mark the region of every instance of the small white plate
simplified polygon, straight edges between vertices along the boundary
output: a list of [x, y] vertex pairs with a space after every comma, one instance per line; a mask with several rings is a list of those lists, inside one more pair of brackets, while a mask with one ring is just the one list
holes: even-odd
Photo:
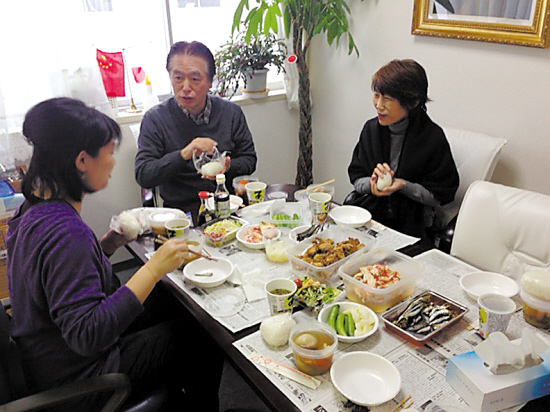
[[[184, 277], [200, 288], [201, 287], [206, 288], [219, 286], [225, 282], [233, 272], [233, 265], [228, 259], [216, 257], [216, 261], [203, 258], [200, 258], [189, 263], [184, 267], [183, 272]], [[205, 273], [207, 272], [211, 272], [212, 276], [197, 276], [196, 273]]]
[[347, 205], [339, 206], [329, 211], [329, 215], [336, 223], [336, 224], [352, 228], [357, 228], [362, 226], [372, 219], [371, 213], [367, 210], [357, 206]]
[[245, 296], [237, 287], [233, 289], [225, 289], [214, 291], [207, 296], [205, 300], [205, 308], [211, 315], [221, 317], [231, 316], [237, 314], [244, 306]]
[[375, 333], [379, 326], [379, 319], [375, 312], [370, 309], [367, 306], [352, 302], [343, 301], [331, 304], [325, 305], [321, 310], [318, 315], [318, 320], [322, 323], [327, 324], [328, 315], [333, 306], [338, 305], [340, 306], [340, 312], [344, 312], [351, 309], [352, 310], [357, 307], [363, 307], [367, 311], [371, 318], [373, 322], [373, 326], [371, 330], [366, 333], [362, 335], [356, 336], [345, 336], [337, 334], [339, 341], [347, 343], [355, 343], [363, 340]]
[[462, 276], [459, 281], [460, 285], [464, 290], [472, 299], [477, 300], [482, 294], [491, 293], [497, 293], [511, 298], [519, 292], [519, 286], [514, 279], [511, 278], [498, 273], [482, 271], [475, 271]]
[[338, 391], [349, 400], [359, 405], [366, 406], [373, 406], [380, 405], [394, 398], [398, 393], [401, 387], [401, 377], [397, 368], [389, 361], [383, 357], [369, 352], [359, 351], [347, 353], [341, 356], [334, 362], [330, 370], [330, 374], [332, 382]]
[[[246, 232], [255, 226], [259, 226], [257, 225], [248, 225], [243, 227], [237, 232], [236, 236], [237, 240], [245, 246], [251, 249], [264, 249], [265, 247], [265, 241], [258, 242], [254, 243], [246, 241], [244, 238]], [[273, 238], [269, 240], [277, 240], [281, 236], [281, 232], [278, 228], [277, 231], [277, 235]]]
[[[241, 197], [233, 195], [230, 195], [230, 209], [231, 213], [232, 213], [236, 212], [243, 203], [243, 199]], [[209, 197], [206, 202], [206, 205], [209, 210], [215, 210], [215, 208], [214, 197]]]

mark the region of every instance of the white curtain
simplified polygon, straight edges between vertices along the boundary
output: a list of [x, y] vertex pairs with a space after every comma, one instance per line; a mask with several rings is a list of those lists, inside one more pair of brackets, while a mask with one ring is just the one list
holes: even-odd
[[18, 164], [25, 160], [19, 157], [29, 157], [30, 149], [21, 137], [20, 131], [25, 113], [36, 103], [54, 97], [65, 96], [77, 98], [109, 115], [113, 115], [103, 87], [95, 56], [95, 49], [84, 35], [85, 25], [81, 24], [84, 11], [81, 2], [70, 0], [24, 0], [10, 1], [0, 0], [0, 163], [5, 164], [15, 160]]

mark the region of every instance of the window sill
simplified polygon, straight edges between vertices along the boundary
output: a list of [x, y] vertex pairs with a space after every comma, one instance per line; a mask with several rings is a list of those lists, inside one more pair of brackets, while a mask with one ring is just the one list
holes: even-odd
[[[286, 93], [284, 89], [278, 89], [276, 90], [270, 91], [268, 96], [264, 98], [258, 99], [253, 99], [247, 98], [241, 95], [233, 97], [231, 101], [241, 106], [280, 100], [286, 99]], [[119, 124], [124, 124], [139, 123], [142, 119], [145, 112], [143, 110], [138, 113], [129, 113], [124, 110], [126, 109], [120, 109], [116, 119]]]

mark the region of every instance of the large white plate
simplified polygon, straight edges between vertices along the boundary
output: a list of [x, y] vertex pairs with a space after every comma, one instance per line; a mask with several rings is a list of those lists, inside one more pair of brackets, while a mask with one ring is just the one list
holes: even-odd
[[[230, 209], [231, 213], [232, 213], [236, 212], [243, 203], [243, 199], [241, 197], [233, 195], [230, 195]], [[210, 196], [207, 200], [206, 205], [209, 210], [215, 210], [214, 198]]]
[[186, 214], [181, 210], [173, 208], [151, 207], [142, 207], [130, 210], [129, 212], [135, 216], [145, 229], [148, 228], [150, 229], [155, 228], [162, 231], [165, 229], [164, 224], [168, 221], [175, 218], [186, 218]]

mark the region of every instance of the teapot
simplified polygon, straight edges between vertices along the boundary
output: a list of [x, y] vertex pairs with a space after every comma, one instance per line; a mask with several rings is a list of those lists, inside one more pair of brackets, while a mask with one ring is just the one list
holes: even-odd
[[195, 167], [201, 174], [205, 176], [214, 177], [220, 173], [224, 170], [226, 161], [227, 151], [220, 153], [215, 146], [212, 153], [200, 152], [195, 149], [193, 152], [193, 162]]

